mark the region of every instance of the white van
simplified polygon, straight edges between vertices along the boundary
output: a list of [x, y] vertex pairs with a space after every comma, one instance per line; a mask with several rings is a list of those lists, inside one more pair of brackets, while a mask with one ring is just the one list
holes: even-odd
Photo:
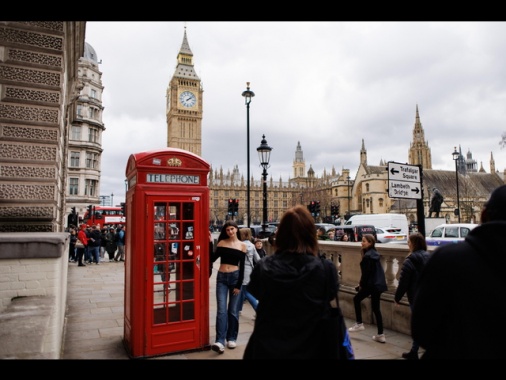
[[409, 236], [409, 229], [407, 217], [403, 214], [384, 213], [382, 214], [363, 214], [355, 215], [351, 216], [349, 220], [344, 225], [360, 225], [364, 224], [368, 225], [372, 225], [378, 228], [393, 227], [400, 228], [402, 233]]

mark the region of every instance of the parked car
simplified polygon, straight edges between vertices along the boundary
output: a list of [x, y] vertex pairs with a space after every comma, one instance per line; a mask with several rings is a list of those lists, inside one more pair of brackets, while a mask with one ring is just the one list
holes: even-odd
[[381, 228], [376, 228], [377, 240], [378, 243], [394, 243], [407, 244], [407, 235], [404, 233], [402, 233], [400, 228], [392, 227], [379, 227]]
[[342, 241], [345, 234], [348, 235], [348, 242], [361, 242], [364, 234], [372, 234], [377, 240], [376, 228], [372, 225], [342, 225], [340, 226], [334, 226], [335, 231], [335, 235], [334, 240], [338, 241]]
[[427, 245], [430, 246], [440, 246], [453, 243], [456, 243], [465, 239], [465, 238], [471, 230], [475, 228], [479, 224], [461, 223], [454, 224], [442, 224], [436, 227], [430, 234], [426, 239]]

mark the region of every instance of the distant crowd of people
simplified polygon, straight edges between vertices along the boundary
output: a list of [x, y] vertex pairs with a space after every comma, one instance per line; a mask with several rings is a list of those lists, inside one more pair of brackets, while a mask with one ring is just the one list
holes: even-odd
[[105, 260], [105, 255], [107, 252], [109, 262], [117, 262], [124, 261], [125, 257], [125, 229], [124, 225], [110, 226], [91, 225], [81, 224], [78, 228], [74, 225], [69, 226], [70, 239], [69, 248], [69, 262], [76, 263], [81, 267], [86, 266], [86, 264], [100, 264], [100, 262]]

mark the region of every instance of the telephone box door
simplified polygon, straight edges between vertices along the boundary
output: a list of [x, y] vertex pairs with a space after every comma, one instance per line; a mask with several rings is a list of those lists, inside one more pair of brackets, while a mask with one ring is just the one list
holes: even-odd
[[208, 334], [208, 329], [202, 323], [202, 313], [208, 316], [207, 312], [201, 306], [208, 301], [203, 299], [201, 264], [203, 250], [200, 244], [202, 237], [196, 235], [202, 232], [199, 197], [171, 196], [172, 197], [147, 196], [149, 214], [146, 235], [153, 238], [145, 240], [150, 243], [147, 252], [153, 252], [146, 255], [146, 266], [150, 272], [147, 283], [147, 302], [146, 313], [147, 329], [147, 356], [170, 352], [188, 350], [208, 344], [202, 337], [202, 331]]

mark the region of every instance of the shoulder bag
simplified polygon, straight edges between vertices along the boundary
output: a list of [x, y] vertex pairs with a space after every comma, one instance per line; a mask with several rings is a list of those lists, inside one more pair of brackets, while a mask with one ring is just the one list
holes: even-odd
[[[354, 353], [343, 314], [339, 306], [338, 290], [336, 291], [335, 298], [337, 307], [332, 307], [331, 302], [334, 298], [334, 297], [329, 301], [322, 320], [323, 332], [323, 341], [326, 342], [326, 346], [333, 359], [342, 360], [355, 360]], [[329, 261], [323, 258], [322, 260], [326, 274], [326, 295], [330, 294], [332, 288], [331, 283], [333, 280], [333, 276], [329, 265], [334, 265]]]
[[78, 248], [83, 248], [85, 247], [81, 240], [79, 238], [76, 240], [75, 247]]

